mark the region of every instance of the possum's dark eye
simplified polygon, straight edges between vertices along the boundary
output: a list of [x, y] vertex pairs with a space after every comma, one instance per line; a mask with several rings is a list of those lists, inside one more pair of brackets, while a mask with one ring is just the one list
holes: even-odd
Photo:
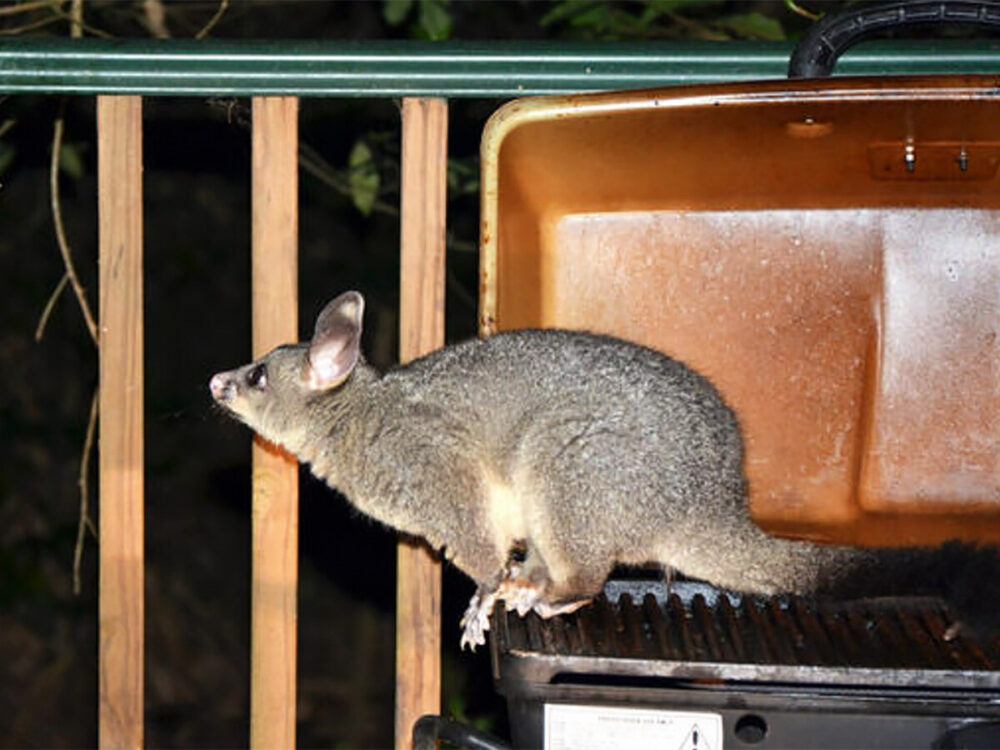
[[247, 383], [251, 388], [262, 389], [266, 387], [267, 381], [266, 366], [263, 364], [258, 364], [247, 374]]

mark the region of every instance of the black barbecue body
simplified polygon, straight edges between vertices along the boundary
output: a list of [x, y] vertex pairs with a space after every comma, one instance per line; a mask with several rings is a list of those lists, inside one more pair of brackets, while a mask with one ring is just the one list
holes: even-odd
[[613, 706], [720, 714], [725, 747], [788, 748], [899, 748], [1000, 747], [1000, 639], [950, 635], [955, 620], [941, 602], [928, 598], [880, 599], [833, 604], [792, 597], [759, 598], [722, 592], [700, 583], [677, 582], [669, 589], [658, 581], [611, 581], [597, 600], [573, 614], [545, 620], [532, 613], [523, 618], [498, 606], [493, 616], [490, 645], [495, 685], [507, 701], [513, 747], [543, 747], [545, 704]]

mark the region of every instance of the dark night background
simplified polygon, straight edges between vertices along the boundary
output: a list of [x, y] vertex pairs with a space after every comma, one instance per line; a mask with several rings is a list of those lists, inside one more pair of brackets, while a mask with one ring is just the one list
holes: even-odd
[[[250, 142], [243, 121], [249, 102], [150, 97], [144, 103], [146, 462], [146, 744], [150, 747], [245, 747], [249, 729], [250, 433], [211, 409], [206, 386], [211, 374], [250, 359]], [[45, 303], [64, 272], [54, 235], [48, 183], [53, 121], [66, 106], [60, 195], [69, 241], [92, 308], [96, 309], [96, 158], [93, 97], [0, 97], [0, 311], [0, 357], [4, 383], [0, 398], [0, 747], [76, 747], [96, 745], [96, 540], [88, 536], [80, 596], [72, 594], [72, 565], [79, 507], [77, 475], [98, 360], [72, 293], [63, 292], [40, 343], [33, 336]], [[301, 746], [384, 747], [393, 741], [395, 537], [353, 511], [323, 485], [302, 474], [298, 738]], [[366, 352], [378, 366], [390, 366], [396, 357], [398, 283], [398, 184], [399, 116], [394, 100], [306, 100], [301, 105], [301, 139], [329, 164], [324, 182], [303, 171], [300, 180], [300, 329], [306, 335], [325, 300], [351, 287], [367, 296]], [[798, 33], [810, 23], [781, 2], [359, 2], [263, 2], [235, 0], [212, 32], [214, 38], [422, 38], [567, 39], [781, 38]], [[499, 101], [452, 101], [450, 135], [448, 339], [461, 339], [475, 334], [478, 208], [476, 151], [482, 126]], [[473, 587], [462, 575], [446, 570], [444, 616], [444, 710], [506, 734], [502, 705], [493, 692], [485, 648], [473, 656], [458, 653], [458, 621]], [[163, 31], [150, 26], [143, 2], [85, 2], [86, 23], [117, 37], [148, 37]], [[369, 148], [382, 204], [366, 215], [353, 201], [348, 162], [359, 141]], [[67, 24], [50, 8], [0, 15], [0, 34], [67, 34]], [[217, 2], [165, 2], [167, 31], [174, 37], [192, 37], [217, 10]], [[96, 461], [91, 460], [91, 515], [96, 519]], [[842, 4], [805, 3], [829, 11]]]

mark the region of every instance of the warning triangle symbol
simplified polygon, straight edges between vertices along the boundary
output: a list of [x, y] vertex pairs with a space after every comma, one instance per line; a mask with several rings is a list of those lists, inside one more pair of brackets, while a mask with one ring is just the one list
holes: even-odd
[[701, 729], [697, 723], [696, 723], [679, 746], [677, 750], [715, 750], [709, 739]]

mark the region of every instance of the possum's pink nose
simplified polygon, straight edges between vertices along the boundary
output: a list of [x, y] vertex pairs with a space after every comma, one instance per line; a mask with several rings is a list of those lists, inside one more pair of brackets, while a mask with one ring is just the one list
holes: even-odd
[[210, 390], [214, 398], [218, 401], [228, 401], [232, 399], [234, 390], [232, 376], [228, 373], [220, 373], [213, 376], [210, 381]]

